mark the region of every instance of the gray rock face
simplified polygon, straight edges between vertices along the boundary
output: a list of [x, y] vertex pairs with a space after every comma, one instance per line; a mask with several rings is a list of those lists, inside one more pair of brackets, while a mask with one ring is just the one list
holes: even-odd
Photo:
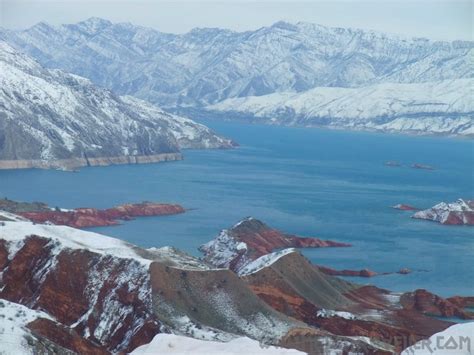
[[302, 92], [315, 87], [356, 87], [381, 83], [417, 83], [474, 77], [472, 58], [474, 51], [474, 42], [464, 41], [445, 42], [416, 38], [408, 38], [369, 31], [339, 28], [330, 28], [308, 23], [291, 24], [282, 22], [253, 31], [239, 33], [222, 29], [201, 28], [182, 35], [168, 34], [127, 23], [114, 24], [105, 20], [93, 18], [79, 23], [54, 27], [44, 23], [40, 23], [24, 31], [2, 31], [0, 35], [16, 47], [20, 48], [36, 58], [44, 65], [51, 68], [60, 68], [91, 79], [95, 83], [110, 88], [120, 94], [129, 94], [163, 105], [195, 106], [212, 104], [229, 98], [264, 95], [279, 92]]
[[187, 119], [166, 113], [154, 106], [139, 100], [115, 95], [111, 91], [97, 87], [87, 79], [58, 70], [48, 70], [27, 56], [18, 52], [4, 42], [0, 42], [0, 168], [14, 168], [47, 167], [68, 168], [87, 165], [105, 165], [119, 163], [139, 163], [181, 159], [180, 148], [223, 148], [232, 146], [231, 142], [214, 134], [206, 127]]

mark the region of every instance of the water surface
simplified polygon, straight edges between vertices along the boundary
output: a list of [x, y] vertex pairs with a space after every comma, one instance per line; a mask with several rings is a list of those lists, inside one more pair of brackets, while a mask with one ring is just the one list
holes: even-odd
[[[445, 296], [473, 294], [474, 228], [444, 225], [409, 218], [411, 213], [390, 209], [391, 204], [404, 203], [426, 208], [440, 201], [452, 201], [460, 197], [474, 197], [474, 142], [457, 139], [418, 137], [215, 122], [206, 122], [216, 130], [238, 141], [242, 147], [231, 151], [186, 151], [184, 161], [158, 164], [84, 168], [78, 173], [38, 170], [0, 171], [0, 194], [16, 200], [43, 201], [53, 206], [106, 208], [120, 203], [146, 200], [179, 203], [191, 210], [185, 214], [166, 217], [140, 218], [117, 227], [95, 228], [99, 232], [121, 238], [144, 247], [172, 245], [198, 256], [197, 246], [215, 237], [220, 229], [229, 227], [245, 216], [254, 216], [277, 228], [292, 233], [353, 243], [353, 248], [316, 249], [303, 251], [313, 262], [336, 268], [360, 269], [365, 267], [379, 272], [394, 271], [404, 267], [419, 271], [406, 275], [393, 275], [357, 280], [399, 291], [425, 288]], [[411, 169], [408, 165], [415, 162], [432, 165], [438, 169], [432, 171]], [[400, 161], [405, 166], [394, 168], [383, 165], [388, 160]]]

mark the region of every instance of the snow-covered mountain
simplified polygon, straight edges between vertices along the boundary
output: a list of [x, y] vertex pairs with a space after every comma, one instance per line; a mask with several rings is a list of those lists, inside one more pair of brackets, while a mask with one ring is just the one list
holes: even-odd
[[0, 168], [49, 167], [71, 167], [89, 165], [101, 165], [117, 163], [138, 163], [181, 159], [180, 148], [223, 148], [232, 146], [232, 142], [216, 135], [206, 127], [187, 119], [169, 114], [146, 102], [134, 98], [117, 96], [110, 91], [96, 86], [87, 79], [58, 70], [45, 69], [38, 63], [24, 54], [20, 53], [4, 42], [0, 42]]
[[57, 26], [41, 23], [22, 31], [0, 30], [0, 37], [33, 56], [48, 68], [60, 68], [85, 77], [120, 94], [128, 94], [167, 106], [204, 105], [221, 101], [228, 98], [263, 95], [278, 92], [302, 92], [317, 87], [357, 87], [380, 83], [417, 83], [474, 77], [473, 59], [474, 42], [468, 41], [443, 42], [419, 38], [408, 38], [371, 31], [343, 28], [331, 28], [309, 23], [290, 24], [282, 21], [253, 31], [239, 32], [215, 28], [198, 28], [180, 36], [126, 23], [114, 23], [98, 18], [91, 18], [80, 23]]
[[208, 106], [208, 111], [248, 119], [266, 123], [293, 125], [316, 126], [339, 128], [421, 134], [433, 134], [474, 136], [474, 79], [456, 79], [443, 81], [409, 84], [379, 84], [356, 88], [340, 88], [320, 87], [301, 93], [276, 93], [262, 96], [228, 99], [216, 104]]

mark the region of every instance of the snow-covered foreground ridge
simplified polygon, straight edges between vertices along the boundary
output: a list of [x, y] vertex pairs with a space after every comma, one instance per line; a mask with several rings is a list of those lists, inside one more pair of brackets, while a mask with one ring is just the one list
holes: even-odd
[[260, 345], [257, 341], [246, 338], [238, 338], [226, 343], [219, 342], [205, 341], [175, 335], [163, 334], [159, 334], [153, 339], [151, 343], [142, 346], [133, 351], [130, 355], [152, 355], [161, 354], [198, 355], [240, 355], [244, 354], [261, 355], [302, 355], [305, 353], [295, 350], [264, 346]]
[[23, 343], [31, 343], [31, 347], [37, 350], [42, 341], [54, 346], [60, 346], [80, 353], [97, 351], [101, 353], [128, 351], [151, 341], [156, 334], [173, 332], [181, 335], [216, 341], [227, 341], [240, 337], [247, 337], [258, 341], [247, 344], [250, 348], [261, 342], [273, 346], [293, 328], [306, 326], [269, 308], [235, 275], [227, 270], [213, 269], [197, 259], [171, 248], [142, 249], [117, 239], [62, 226], [42, 225], [21, 221], [0, 223], [0, 298], [35, 309], [42, 309], [47, 316], [28, 319], [20, 325], [11, 324], [14, 328], [19, 350]]
[[419, 342], [403, 351], [401, 355], [470, 355], [474, 354], [474, 322], [468, 322], [454, 325], [443, 331], [435, 334], [428, 339]]
[[181, 159], [180, 148], [217, 148], [232, 147], [232, 142], [216, 135], [206, 127], [185, 118], [169, 114], [144, 101], [129, 97], [119, 97], [108, 90], [97, 87], [87, 79], [58, 70], [45, 69], [34, 60], [14, 49], [6, 43], [0, 40], [0, 139], [0, 168], [43, 167], [70, 167], [88, 165], [103, 165], [115, 163], [137, 163]]
[[243, 118], [256, 120], [268, 123], [294, 125], [314, 126], [420, 134], [432, 134], [474, 136], [474, 104], [473, 98], [474, 79], [458, 79], [435, 82], [400, 84], [387, 83], [355, 88], [320, 87], [301, 93], [277, 93], [266, 95], [229, 99], [207, 107], [209, 111], [220, 113], [235, 114]]

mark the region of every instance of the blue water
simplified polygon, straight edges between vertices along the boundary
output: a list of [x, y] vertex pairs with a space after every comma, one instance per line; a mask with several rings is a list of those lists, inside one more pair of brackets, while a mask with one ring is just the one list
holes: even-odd
[[[355, 269], [368, 268], [379, 272], [394, 271], [404, 267], [421, 271], [406, 275], [393, 275], [355, 280], [399, 291], [425, 288], [445, 296], [474, 294], [474, 229], [470, 227], [444, 226], [435, 223], [410, 219], [410, 213], [391, 209], [391, 204], [406, 203], [421, 207], [429, 207], [440, 201], [452, 201], [460, 197], [474, 197], [474, 142], [465, 140], [447, 139], [252, 125], [236, 123], [206, 122], [216, 130], [236, 140], [242, 145], [239, 149], [228, 151], [187, 151], [183, 162], [146, 165], [84, 168], [78, 173], [36, 170], [0, 171], [0, 194], [16, 200], [43, 201], [51, 205], [69, 208], [85, 206], [103, 208], [126, 202], [138, 202], [144, 200], [179, 203], [192, 210], [185, 214], [166, 217], [140, 218], [117, 227], [97, 228], [99, 232], [121, 238], [144, 247], [172, 245], [198, 256], [197, 246], [215, 237], [220, 229], [229, 227], [245, 216], [254, 216], [279, 229], [296, 234], [314, 236], [352, 243], [354, 247], [304, 250], [304, 254], [314, 262], [331, 267]], [[408, 165], [417, 162], [437, 167], [435, 171], [418, 170], [407, 167], [394, 168], [383, 166], [386, 160], [396, 160]]]

